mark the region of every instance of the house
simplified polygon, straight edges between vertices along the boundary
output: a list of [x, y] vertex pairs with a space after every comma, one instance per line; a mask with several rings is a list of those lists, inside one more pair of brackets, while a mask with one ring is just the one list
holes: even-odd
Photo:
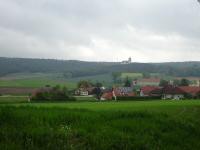
[[162, 93], [163, 93], [162, 89], [164, 88], [160, 87], [158, 88], [157, 88], [153, 90], [150, 92], [150, 96], [152, 96], [155, 97], [153, 96], [158, 97], [162, 97]]
[[90, 87], [88, 88], [80, 88], [75, 91], [75, 95], [80, 96], [85, 96], [92, 95], [95, 88], [94, 87]]
[[111, 90], [106, 90], [105, 92], [104, 90], [102, 97], [101, 95], [101, 100], [112, 100], [113, 98], [113, 91]]
[[117, 97], [129, 97], [136, 96], [136, 95], [133, 91], [132, 87], [116, 87], [118, 88], [114, 88], [103, 92], [103, 95], [101, 96], [101, 100], [111, 100], [114, 99], [112, 98], [117, 99]]
[[200, 87], [194, 86], [180, 86], [179, 88], [183, 91], [184, 91], [185, 94], [189, 96], [189, 95], [193, 98], [199, 97], [200, 95]]
[[140, 96], [144, 97], [147, 96], [152, 96], [151, 93], [153, 91], [161, 89], [161, 87], [153, 86], [145, 86], [141, 88], [140, 91]]
[[178, 87], [169, 85], [165, 87], [162, 89], [163, 94], [162, 92], [162, 98], [165, 99], [178, 99], [176, 100], [183, 99], [184, 98], [185, 92], [181, 89]]
[[113, 91], [116, 97], [117, 96], [135, 96], [135, 92], [134, 94], [133, 89], [132, 87], [116, 87], [118, 88], [114, 88]]
[[163, 100], [164, 99], [178, 99], [176, 100], [183, 99], [185, 96], [185, 92], [180, 88], [175, 86], [169, 85], [167, 86], [153, 90], [152, 92], [151, 90], [151, 95], [154, 96], [161, 96]]

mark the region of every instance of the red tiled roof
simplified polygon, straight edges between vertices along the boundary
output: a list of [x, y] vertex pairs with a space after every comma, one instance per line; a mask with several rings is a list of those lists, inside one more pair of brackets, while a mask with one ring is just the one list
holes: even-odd
[[166, 94], [172, 94], [170, 95], [179, 94], [185, 94], [185, 91], [178, 87], [170, 85], [166, 86], [162, 88], [158, 88], [152, 91], [151, 92], [152, 95], [156, 95], [155, 94], [157, 95]]
[[144, 95], [150, 95], [151, 92], [157, 89], [160, 89], [160, 87], [152, 86], [145, 86], [141, 88], [141, 92], [142, 91]]
[[196, 87], [192, 86], [194, 87], [188, 86], [183, 86], [179, 87], [179, 88], [186, 93], [188, 93], [194, 95], [198, 94], [200, 91], [200, 87]]
[[112, 92], [107, 92], [103, 94], [102, 97], [103, 98], [108, 100], [112, 100], [113, 94]]
[[175, 87], [170, 85], [163, 88], [163, 93], [166, 94], [173, 94], [171, 95], [176, 94], [184, 94], [185, 93], [181, 88], [177, 87]]
[[159, 94], [159, 97], [162, 93], [163, 90], [160, 86], [159, 88], [155, 89], [150, 92], [150, 95], [157, 95], [158, 96]]

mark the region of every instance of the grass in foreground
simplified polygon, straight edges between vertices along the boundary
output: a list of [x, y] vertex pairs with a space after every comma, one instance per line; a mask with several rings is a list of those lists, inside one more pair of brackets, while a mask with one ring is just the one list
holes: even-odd
[[57, 103], [46, 104], [42, 103], [26, 104], [14, 104], [0, 105], [0, 149], [72, 149], [100, 149], [98, 150], [107, 149], [153, 149], [200, 149], [200, 101], [152, 101], [148, 102], [95, 102]]

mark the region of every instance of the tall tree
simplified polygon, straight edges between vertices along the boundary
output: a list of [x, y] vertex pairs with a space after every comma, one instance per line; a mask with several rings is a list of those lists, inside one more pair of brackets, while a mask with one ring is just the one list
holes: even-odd
[[116, 83], [117, 83], [117, 82], [119, 79], [121, 75], [121, 72], [113, 72], [112, 74], [113, 82]]
[[173, 85], [178, 86], [180, 86], [181, 82], [180, 80], [176, 79], [173, 81]]
[[124, 86], [127, 87], [131, 87], [131, 82], [127, 76], [124, 82]]
[[169, 81], [162, 79], [161, 78], [159, 85], [159, 86], [163, 87], [169, 85]]
[[150, 78], [151, 77], [150, 73], [146, 72], [144, 74], [143, 72], [143, 77], [146, 78]]
[[79, 87], [77, 88], [88, 88], [92, 86], [92, 85], [89, 81], [83, 80], [81, 81], [79, 81], [77, 86]]
[[189, 80], [185, 79], [181, 79], [180, 84], [182, 86], [189, 86], [190, 82]]

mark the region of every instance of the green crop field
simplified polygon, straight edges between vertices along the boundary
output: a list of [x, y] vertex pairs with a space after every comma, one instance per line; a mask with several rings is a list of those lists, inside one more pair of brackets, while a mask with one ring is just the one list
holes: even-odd
[[200, 101], [196, 100], [186, 100], [184, 101], [138, 101], [116, 102], [82, 102], [41, 103], [6, 103], [0, 104], [0, 149], [17, 149], [21, 150], [25, 149], [29, 149], [33, 150], [38, 149], [76, 149], [74, 150], [87, 149], [107, 150], [114, 149], [145, 149], [149, 150], [162, 149], [191, 149], [196, 150], [200, 149]]
[[24, 103], [28, 101], [28, 97], [26, 96], [0, 96], [0, 104], [5, 103], [5, 104], [12, 103], [10, 104], [17, 103]]
[[142, 78], [143, 76], [143, 74], [141, 73], [122, 73], [121, 78], [123, 78], [123, 79], [127, 77], [133, 79], [138, 78]]
[[69, 88], [70, 89], [76, 88], [76, 82], [70, 82], [63, 80], [64, 81], [60, 80], [53, 80], [42, 78], [35, 79], [35, 78], [33, 79], [23, 79], [7, 80], [0, 80], [0, 87], [30, 87], [34, 88], [43, 87], [47, 85], [55, 86], [58, 85], [65, 86]]
[[46, 85], [56, 86], [57, 85], [65, 86], [70, 89], [73, 89], [77, 87], [77, 82], [79, 82], [81, 80], [86, 80], [90, 81], [94, 83], [99, 82], [103, 83], [104, 86], [108, 86], [112, 85], [112, 78], [110, 74], [104, 74], [100, 75], [88, 76], [72, 78], [64, 78], [62, 74], [44, 74], [40, 73], [32, 74], [28, 74], [22, 73], [24, 74], [13, 74], [5, 76], [0, 78], [0, 87], [25, 87], [34, 88], [43, 87]]

